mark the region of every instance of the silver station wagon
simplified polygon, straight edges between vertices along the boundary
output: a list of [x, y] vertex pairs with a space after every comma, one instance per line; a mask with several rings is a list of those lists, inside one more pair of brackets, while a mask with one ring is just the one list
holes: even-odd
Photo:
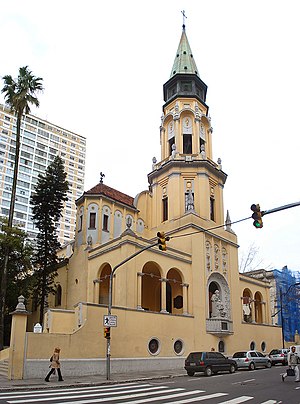
[[248, 368], [249, 370], [253, 370], [259, 367], [262, 367], [271, 368], [272, 365], [269, 356], [265, 355], [258, 351], [254, 350], [250, 350], [248, 351], [241, 351], [234, 353], [234, 354], [232, 358], [236, 361], [238, 369], [239, 368]]

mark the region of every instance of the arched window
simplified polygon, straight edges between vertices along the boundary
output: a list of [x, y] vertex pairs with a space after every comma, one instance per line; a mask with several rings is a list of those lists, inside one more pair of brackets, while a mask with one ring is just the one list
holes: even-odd
[[182, 124], [183, 142], [183, 154], [192, 154], [192, 119], [189, 117], [184, 117], [183, 120]]
[[55, 297], [55, 306], [61, 306], [62, 292], [62, 290], [61, 285], [58, 285], [56, 290]]
[[225, 346], [224, 341], [220, 340], [222, 341], [219, 341], [218, 347], [218, 351], [221, 352], [225, 352]]
[[99, 304], [103, 304], [107, 305], [108, 304], [109, 296], [109, 282], [111, 270], [110, 264], [106, 264], [102, 269], [99, 276]]

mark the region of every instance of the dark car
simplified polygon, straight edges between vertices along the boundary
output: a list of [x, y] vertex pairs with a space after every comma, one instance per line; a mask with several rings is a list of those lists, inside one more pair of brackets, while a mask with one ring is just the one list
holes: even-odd
[[285, 366], [288, 364], [287, 356], [289, 351], [289, 349], [273, 349], [269, 354], [269, 355], [272, 365], [281, 364]]
[[185, 361], [185, 365], [184, 367], [187, 372], [188, 376], [193, 376], [197, 372], [204, 372], [205, 376], [210, 376], [219, 372], [220, 371], [228, 371], [233, 374], [236, 371], [237, 365], [235, 361], [231, 359], [226, 358], [222, 353], [216, 352], [191, 352]]

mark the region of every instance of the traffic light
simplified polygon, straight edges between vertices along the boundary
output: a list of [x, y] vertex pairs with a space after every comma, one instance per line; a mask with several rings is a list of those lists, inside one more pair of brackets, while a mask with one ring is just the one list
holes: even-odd
[[107, 339], [111, 338], [110, 337], [110, 327], [104, 327], [104, 337]]
[[260, 205], [258, 204], [252, 204], [251, 207], [252, 212], [253, 210], [252, 218], [254, 219], [253, 226], [257, 228], [262, 228], [263, 226], [262, 217], [264, 213], [260, 211]]
[[165, 251], [167, 250], [166, 241], [169, 241], [170, 239], [170, 237], [169, 236], [165, 236], [165, 233], [163, 232], [159, 232], [157, 233], [159, 248], [160, 250]]

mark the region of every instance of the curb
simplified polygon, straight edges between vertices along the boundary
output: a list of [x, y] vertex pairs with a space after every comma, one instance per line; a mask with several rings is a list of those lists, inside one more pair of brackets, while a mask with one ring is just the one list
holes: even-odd
[[[34, 390], [39, 389], [39, 390], [58, 389], [80, 387], [85, 387], [107, 385], [112, 385], [126, 383], [151, 380], [168, 379], [178, 377], [182, 377], [187, 375], [185, 374], [179, 374], [177, 375], [163, 375], [140, 377], [135, 377], [126, 379], [114, 380], [92, 381], [88, 382], [80, 381], [76, 382], [76, 381], [65, 384], [62, 384], [57, 381], [46, 383], [37, 382], [36, 384], [27, 385], [26, 380], [22, 380], [22, 384], [13, 385], [9, 386], [2, 386], [0, 381], [0, 393], [19, 390], [26, 391]], [[11, 382], [14, 383], [14, 381]]]

